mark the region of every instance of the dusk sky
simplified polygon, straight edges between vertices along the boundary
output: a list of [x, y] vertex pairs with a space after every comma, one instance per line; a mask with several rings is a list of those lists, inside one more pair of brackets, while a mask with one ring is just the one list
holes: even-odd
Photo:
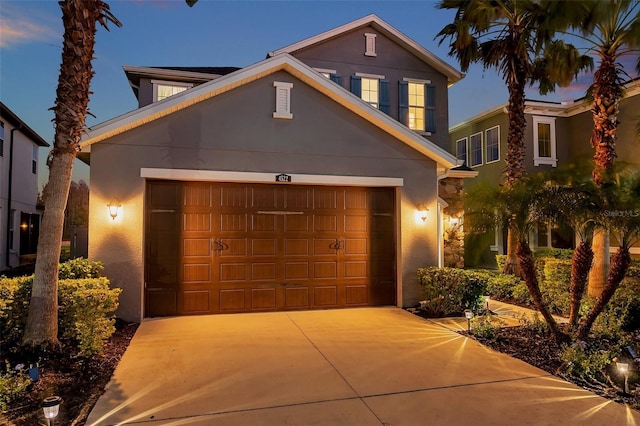
[[[97, 37], [90, 111], [95, 117], [87, 116], [87, 125], [92, 126], [137, 108], [137, 103], [121, 66], [245, 66], [261, 61], [269, 52], [373, 13], [459, 70], [459, 64], [449, 56], [447, 45], [439, 46], [434, 37], [453, 17], [453, 12], [435, 9], [436, 1], [314, 1], [235, 1], [201, 0], [191, 9], [181, 0], [129, 0], [108, 2], [114, 15], [123, 23], [122, 29], [110, 24], [110, 32], [99, 26]], [[56, 0], [0, 0], [0, 100], [48, 142], [53, 143], [52, 111], [61, 57], [62, 26], [60, 9]], [[494, 70], [485, 71], [479, 66], [473, 66], [463, 80], [449, 89], [450, 126], [506, 102], [508, 94], [504, 83]], [[557, 101], [569, 101], [583, 96], [587, 84], [578, 84], [572, 89], [562, 89], [552, 96], [543, 99], [534, 88], [527, 92], [527, 98]], [[88, 180], [88, 167], [78, 161], [74, 169], [74, 179]], [[49, 176], [44, 166], [47, 150], [40, 149], [40, 187]]]

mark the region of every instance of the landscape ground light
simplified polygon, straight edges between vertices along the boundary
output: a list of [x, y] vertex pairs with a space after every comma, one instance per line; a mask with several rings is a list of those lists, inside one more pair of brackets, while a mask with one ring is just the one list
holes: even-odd
[[629, 364], [626, 362], [616, 362], [617, 369], [623, 374], [624, 378], [624, 393], [627, 394], [629, 393], [628, 383], [629, 369]]
[[57, 396], [51, 396], [44, 399], [42, 406], [44, 415], [49, 425], [53, 425], [53, 420], [58, 416], [59, 410], [60, 405], [62, 401], [61, 397]]
[[467, 319], [468, 325], [468, 331], [470, 334], [470, 321], [473, 317], [473, 311], [469, 309], [465, 309], [464, 312], [465, 318]]

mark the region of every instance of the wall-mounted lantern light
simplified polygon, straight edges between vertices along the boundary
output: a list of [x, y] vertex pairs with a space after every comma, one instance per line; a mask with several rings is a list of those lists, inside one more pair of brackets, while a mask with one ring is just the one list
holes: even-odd
[[456, 227], [461, 225], [462, 221], [462, 219], [458, 217], [450, 216], [449, 219], [449, 223], [451, 227]]
[[122, 207], [121, 204], [115, 203], [111, 203], [107, 204], [109, 214], [114, 221], [118, 215], [120, 208]]
[[419, 205], [417, 211], [417, 216], [423, 221], [421, 222], [425, 222], [428, 216], [428, 213], [429, 209], [423, 205]]

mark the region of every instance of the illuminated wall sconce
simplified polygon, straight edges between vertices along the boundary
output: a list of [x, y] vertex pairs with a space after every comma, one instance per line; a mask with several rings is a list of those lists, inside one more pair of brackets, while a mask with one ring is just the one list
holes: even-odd
[[418, 211], [417, 213], [418, 217], [423, 221], [421, 222], [425, 222], [427, 218], [429, 209], [422, 205], [420, 206], [418, 206]]
[[120, 208], [122, 207], [121, 204], [113, 203], [111, 203], [107, 204], [109, 214], [114, 221], [118, 215]]
[[451, 216], [450, 218], [449, 216], [449, 222], [452, 227], [456, 227], [462, 224], [462, 219], [458, 217]]

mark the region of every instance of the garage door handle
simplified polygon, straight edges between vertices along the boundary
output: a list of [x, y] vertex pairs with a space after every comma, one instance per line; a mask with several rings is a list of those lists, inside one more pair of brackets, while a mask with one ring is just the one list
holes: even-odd
[[345, 243], [345, 241], [340, 239], [336, 239], [335, 241], [330, 244], [330, 248], [332, 248], [336, 250], [344, 249]]
[[222, 241], [222, 240], [218, 238], [215, 239], [213, 238], [210, 239], [211, 243], [211, 250], [215, 252], [220, 252], [226, 248], [226, 246]]

